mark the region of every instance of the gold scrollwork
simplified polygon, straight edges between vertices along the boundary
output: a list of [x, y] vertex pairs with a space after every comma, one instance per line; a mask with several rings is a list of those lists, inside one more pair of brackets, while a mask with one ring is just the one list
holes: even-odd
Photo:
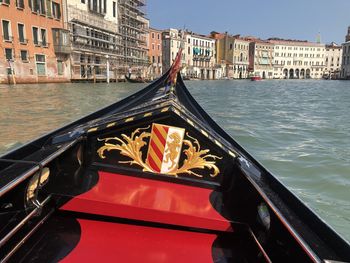
[[[102, 139], [98, 139], [98, 141], [104, 141], [104, 145], [100, 147], [97, 151], [100, 158], [105, 159], [105, 151], [118, 150], [120, 154], [132, 159], [128, 161], [118, 161], [121, 163], [140, 166], [144, 172], [149, 172], [156, 173], [142, 158], [142, 149], [146, 144], [146, 139], [151, 136], [151, 133], [146, 131], [142, 132], [141, 131], [149, 129], [149, 126], [145, 128], [138, 128], [129, 136], [123, 134], [121, 135], [122, 139], [117, 137], [111, 137]], [[210, 177], [216, 177], [220, 172], [219, 168], [216, 165], [216, 160], [223, 158], [210, 154], [209, 155], [210, 149], [202, 149], [198, 140], [192, 137], [187, 132], [186, 134], [189, 139], [183, 140], [184, 148], [183, 152], [186, 157], [181, 166], [176, 165], [166, 174], [172, 175], [176, 177], [180, 174], [187, 174], [199, 177], [203, 177], [203, 175], [193, 170], [195, 169], [210, 169]], [[111, 143], [111, 141], [116, 141], [116, 143]]]

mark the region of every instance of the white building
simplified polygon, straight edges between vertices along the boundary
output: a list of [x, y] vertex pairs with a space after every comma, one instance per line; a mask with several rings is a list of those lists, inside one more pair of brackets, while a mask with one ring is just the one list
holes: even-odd
[[345, 38], [346, 42], [342, 44], [342, 63], [341, 74], [341, 78], [346, 79], [350, 79], [350, 25], [348, 28], [348, 32]]
[[[170, 67], [175, 59], [176, 56], [181, 45], [182, 39], [182, 31], [180, 30], [174, 29], [170, 28], [172, 29], [164, 30], [162, 33], [162, 56], [163, 72], [166, 72]], [[182, 67], [186, 66], [185, 65], [185, 56], [182, 56]]]
[[301, 78], [313, 78], [317, 79], [322, 78], [325, 67], [325, 44], [314, 43], [306, 41], [291, 40], [275, 39], [269, 39], [269, 42], [274, 44], [274, 78], [287, 78], [291, 79], [294, 78], [298, 79]]
[[182, 73], [185, 77], [204, 79], [214, 79], [219, 78], [220, 74], [219, 70], [215, 66], [215, 40], [208, 37], [190, 32], [173, 29], [169, 29], [162, 32], [162, 48], [163, 70], [165, 71], [169, 69], [177, 54], [182, 42], [184, 49], [182, 55]]
[[341, 67], [342, 57], [342, 46], [336, 44], [336, 43], [332, 42], [330, 45], [326, 45], [325, 58], [325, 67], [324, 76], [325, 78], [336, 79], [340, 78]]
[[185, 50], [183, 54], [185, 61], [186, 65], [186, 69], [185, 74], [189, 77], [193, 78], [206, 79], [216, 79], [219, 77], [217, 69], [215, 67], [216, 60], [215, 47], [215, 40], [206, 36], [201, 35], [190, 32], [186, 32], [186, 39]]

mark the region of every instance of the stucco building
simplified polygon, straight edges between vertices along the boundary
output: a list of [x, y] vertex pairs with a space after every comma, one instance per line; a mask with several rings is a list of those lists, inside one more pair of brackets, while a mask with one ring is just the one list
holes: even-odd
[[148, 50], [149, 50], [148, 54], [150, 66], [150, 71], [148, 74], [151, 79], [153, 79], [158, 77], [163, 74], [162, 73], [162, 32], [163, 31], [152, 28], [149, 29], [148, 40]]
[[332, 42], [331, 44], [327, 45], [326, 44], [325, 55], [325, 63], [324, 78], [331, 79], [336, 79], [340, 78], [341, 67], [342, 59], [342, 46]]
[[[180, 47], [183, 40], [182, 38], [184, 33], [180, 30], [169, 28], [171, 29], [164, 30], [162, 33], [162, 67], [164, 72], [168, 70], [172, 64]], [[182, 56], [182, 67], [184, 67], [186, 62], [185, 60], [186, 56]]]
[[186, 41], [184, 53], [186, 66], [186, 75], [191, 78], [208, 79], [218, 79], [218, 71], [215, 66], [216, 60], [215, 40], [209, 37], [191, 32], [186, 32]]
[[344, 79], [350, 79], [350, 25], [348, 28], [348, 32], [345, 38], [346, 42], [342, 44], [342, 59], [341, 78]]
[[249, 70], [253, 75], [257, 75], [265, 79], [272, 79], [274, 71], [274, 44], [258, 39], [251, 39], [249, 50]]
[[313, 78], [317, 79], [322, 78], [325, 67], [325, 46], [324, 44], [308, 42], [309, 41], [290, 40], [278, 39], [275, 38], [267, 40], [274, 45], [274, 78], [285, 78], [290, 79], [309, 78]]
[[240, 37], [240, 35], [230, 35], [226, 32], [224, 33], [220, 33], [212, 32], [212, 36], [217, 42], [216, 46], [217, 48], [217, 54], [216, 58], [218, 63], [224, 66], [225, 70], [224, 78], [225, 77], [238, 79], [247, 78], [249, 74], [249, 48], [250, 40], [245, 38]]
[[1, 45], [0, 52], [0, 83], [27, 83], [50, 82], [66, 82], [70, 80], [69, 43], [68, 32], [64, 29], [64, 25], [62, 17], [62, 4], [61, 0], [49, 0], [45, 1], [31, 0], [27, 1], [19, 0], [4, 0], [0, 2], [0, 41]]
[[169, 29], [162, 32], [163, 67], [163, 71], [168, 70], [174, 60], [179, 49], [182, 43], [183, 48], [182, 57], [182, 68], [181, 73], [186, 77], [202, 79], [216, 79], [219, 75], [216, 65], [215, 56], [215, 40], [209, 37], [191, 32], [174, 29]]

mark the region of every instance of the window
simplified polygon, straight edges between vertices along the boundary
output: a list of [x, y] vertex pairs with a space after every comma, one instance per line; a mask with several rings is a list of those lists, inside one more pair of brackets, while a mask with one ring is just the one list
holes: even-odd
[[39, 44], [38, 28], [37, 27], [33, 27], [32, 29], [33, 37], [33, 41], [34, 45], [38, 46]]
[[[36, 13], [45, 14], [46, 14], [45, 5], [45, 0], [33, 0], [29, 0], [29, 6], [30, 6], [32, 11]], [[30, 2], [32, 1], [32, 3]]]
[[20, 53], [22, 62], [28, 62], [28, 51], [26, 50], [21, 50]]
[[63, 75], [63, 62], [59, 60], [57, 62], [57, 67], [58, 75]]
[[60, 4], [53, 2], [52, 3], [52, 16], [57, 19], [60, 19], [61, 17], [61, 15]]
[[116, 2], [113, 2], [113, 17], [116, 17]]
[[11, 31], [10, 26], [10, 21], [4, 20], [2, 20], [2, 25], [3, 39], [6, 41], [12, 41]]
[[81, 0], [81, 3], [84, 4], [85, 4], [85, 0]]
[[41, 29], [41, 43], [43, 47], [47, 47], [48, 46], [46, 34], [46, 29]]
[[9, 48], [5, 48], [5, 54], [6, 60], [11, 61], [13, 60], [13, 49]]
[[20, 9], [24, 9], [24, 0], [16, 0], [16, 7]]
[[22, 24], [18, 24], [18, 32], [19, 42], [23, 44], [23, 43], [27, 43], [26, 42], [24, 34], [25, 30], [24, 32], [24, 25]]
[[39, 54], [35, 55], [36, 62], [37, 74], [39, 76], [44, 76], [46, 75], [45, 60], [45, 55], [39, 55], [41, 54], [37, 55]]
[[3, 1], [0, 0], [0, 4], [1, 2], [6, 5], [10, 5], [10, 0], [1, 0]]
[[46, 0], [47, 14], [48, 17], [52, 17], [52, 1], [50, 0]]
[[152, 56], [152, 63], [155, 63], [155, 56]]
[[158, 50], [160, 50], [160, 44], [158, 44], [157, 47]]
[[155, 38], [155, 34], [153, 33], [151, 35], [153, 40]]
[[[158, 32], [157, 37], [157, 39], [160, 40], [160, 34]], [[190, 43], [190, 38], [189, 41]]]

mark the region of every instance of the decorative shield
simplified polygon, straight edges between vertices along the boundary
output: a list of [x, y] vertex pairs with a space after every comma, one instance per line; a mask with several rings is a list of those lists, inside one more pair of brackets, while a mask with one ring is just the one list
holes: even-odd
[[151, 136], [148, 150], [147, 155], [146, 163], [151, 167], [154, 172], [163, 173], [165, 174], [177, 169], [181, 152], [182, 145], [185, 132], [185, 129], [159, 124], [154, 123], [152, 126]]
[[[211, 177], [216, 177], [220, 171], [216, 164], [216, 160], [222, 158], [209, 153], [209, 149], [202, 149], [198, 140], [192, 137], [187, 132], [185, 137], [185, 129], [177, 127], [169, 126], [162, 124], [153, 123], [151, 132], [148, 131], [150, 127], [138, 128], [131, 133], [131, 135], [121, 134], [121, 137], [111, 137], [97, 140], [104, 141], [104, 145], [100, 147], [97, 152], [101, 159], [106, 159], [105, 152], [116, 150], [120, 151], [120, 154], [128, 158], [130, 160], [120, 160], [119, 164], [127, 164], [140, 166], [144, 172], [160, 173], [165, 174], [172, 175], [176, 177], [180, 174], [185, 174], [192, 175], [203, 178], [203, 174], [197, 172], [206, 169], [210, 170], [207, 174]], [[148, 144], [148, 150], [146, 159], [144, 161], [142, 148], [147, 146], [147, 138], [150, 138]], [[185, 158], [179, 167], [180, 154], [183, 153]]]

